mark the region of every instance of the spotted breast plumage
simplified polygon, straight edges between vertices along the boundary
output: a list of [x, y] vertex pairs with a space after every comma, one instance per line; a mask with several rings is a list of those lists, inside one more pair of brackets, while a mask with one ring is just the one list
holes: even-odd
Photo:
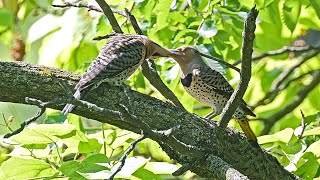
[[[75, 87], [74, 98], [79, 99], [86, 95], [89, 91], [98, 87], [101, 83], [106, 82], [113, 85], [119, 86], [123, 84], [127, 78], [133, 74], [142, 63], [145, 59], [149, 58], [158, 57], [168, 57], [169, 51], [155, 43], [145, 36], [141, 35], [120, 34], [116, 34], [110, 38], [108, 42], [103, 46], [99, 54], [96, 59], [92, 62]], [[72, 111], [76, 107], [71, 104], [67, 104], [62, 111], [63, 114], [66, 114]]]
[[[208, 114], [206, 117], [212, 118], [217, 115], [221, 114], [222, 111], [234, 91], [232, 87], [228, 82], [223, 76], [222, 74], [206, 65], [201, 57], [196, 50], [191, 47], [183, 47], [176, 50], [173, 50], [171, 56], [173, 58], [177, 61], [182, 71], [181, 82], [184, 87], [188, 93], [196, 99], [203, 103], [208, 105], [213, 109], [212, 113]], [[248, 122], [246, 115], [255, 116], [255, 115], [250, 109], [247, 105], [243, 99], [240, 104], [233, 116], [239, 123], [244, 132], [249, 139], [256, 142], [257, 140], [255, 135], [251, 129]]]

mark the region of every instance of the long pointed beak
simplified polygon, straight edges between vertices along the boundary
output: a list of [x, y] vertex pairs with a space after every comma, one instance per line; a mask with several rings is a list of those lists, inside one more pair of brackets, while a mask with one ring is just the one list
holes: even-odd
[[169, 50], [171, 54], [171, 55], [176, 56], [180, 56], [181, 55], [181, 51], [177, 50]]

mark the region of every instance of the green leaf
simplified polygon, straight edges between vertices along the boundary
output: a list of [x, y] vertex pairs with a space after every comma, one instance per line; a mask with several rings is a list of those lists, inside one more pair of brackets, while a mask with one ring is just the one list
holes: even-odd
[[[271, 4], [274, 0], [254, 0], [253, 3], [255, 3], [257, 6], [258, 11], [259, 9], [263, 9]], [[248, 7], [251, 8], [252, 8], [254, 4], [252, 4], [252, 1], [250, 5], [252, 5]], [[251, 0], [247, 2], [244, 4], [249, 4], [247, 3], [253, 0]], [[243, 2], [243, 1], [244, 0], [240, 1]]]
[[10, 10], [4, 8], [0, 8], [0, 26], [4, 26], [11, 27], [13, 24], [13, 13], [9, 11]]
[[143, 1], [143, 2], [138, 4], [138, 7], [141, 12], [148, 21], [151, 21], [151, 16], [152, 12], [154, 9], [156, 2], [157, 1]]
[[198, 32], [200, 36], [201, 36], [205, 38], [210, 38], [216, 35], [218, 31], [216, 27], [215, 26], [215, 22], [211, 20], [208, 19], [204, 21], [200, 28]]
[[171, 0], [159, 0], [159, 1], [156, 5], [156, 9], [158, 13], [157, 13], [156, 30], [158, 31], [168, 26], [168, 22], [167, 21], [169, 13], [170, 7], [170, 6], [172, 2]]
[[81, 162], [77, 161], [70, 161], [62, 164], [59, 170], [65, 175], [70, 178], [81, 179], [86, 179], [79, 173], [94, 173], [105, 170], [109, 170], [110, 169], [103, 165], [106, 164], [108, 164], [110, 162], [108, 158], [105, 155], [101, 154], [98, 154], [90, 156]]
[[[111, 148], [116, 149], [118, 147], [122, 146], [124, 142], [125, 143], [128, 139], [132, 138], [134, 139], [139, 137], [139, 135], [138, 134], [130, 133], [132, 132], [128, 133], [128, 131], [124, 131], [116, 135], [118, 136], [114, 141], [111, 146]], [[123, 134], [125, 135], [122, 135]]]
[[46, 111], [46, 117], [44, 121], [46, 124], [50, 124], [61, 123], [65, 121], [66, 120], [66, 116], [62, 114], [61, 115], [61, 111], [48, 109]]
[[93, 138], [92, 139], [88, 139], [88, 142], [84, 142], [80, 141], [78, 149], [79, 150], [78, 153], [84, 153], [95, 152], [99, 152], [102, 146], [103, 145], [99, 143], [97, 139]]
[[320, 156], [320, 140], [317, 141], [313, 143], [307, 148], [306, 152], [312, 152], [315, 156], [319, 158]]
[[162, 180], [162, 178], [158, 175], [148, 170], [143, 168], [143, 167], [140, 168], [131, 175], [133, 176], [140, 179], [147, 179], [158, 180]]
[[283, 5], [282, 11], [282, 15], [284, 22], [284, 23], [291, 32], [293, 32], [294, 31], [300, 15], [301, 7], [301, 2], [298, 0], [286, 0]]
[[317, 158], [316, 159], [315, 155], [309, 152], [306, 152], [301, 158], [298, 163], [298, 168], [295, 174], [304, 179], [313, 179], [317, 173], [319, 166], [320, 165]]
[[313, 122], [316, 122], [318, 118], [319, 120], [320, 118], [320, 112], [315, 113], [317, 114], [310, 115], [306, 117], [305, 118], [305, 123], [309, 124]]
[[[131, 175], [136, 171], [147, 163], [150, 159], [151, 158], [147, 159], [139, 156], [135, 157], [132, 157], [128, 158], [125, 160], [125, 164], [121, 170], [116, 176], [116, 178], [130, 178]], [[121, 163], [117, 163], [116, 165], [112, 167], [111, 171], [115, 171], [118, 167], [120, 164]]]
[[189, 5], [190, 5], [195, 9], [199, 10], [200, 11], [204, 10], [207, 6], [208, 4], [208, 0], [190, 0], [188, 1]]
[[85, 132], [85, 130], [83, 126], [82, 120], [81, 120], [80, 116], [74, 114], [70, 114], [69, 112], [68, 117], [68, 124], [74, 125], [76, 126], [76, 130], [83, 132]]
[[6, 180], [7, 178], [6, 179], [5, 175], [1, 169], [0, 170], [0, 180]]
[[263, 144], [272, 142], [276, 142], [279, 141], [284, 143], [287, 144], [290, 140], [294, 132], [295, 131], [291, 128], [287, 128], [283, 130], [271, 135], [266, 135], [258, 137], [258, 140], [259, 144]]
[[317, 14], [319, 20], [320, 18], [320, 1], [318, 0], [310, 0], [311, 5], [314, 9]]
[[145, 167], [145, 169], [146, 169], [156, 174], [171, 174], [176, 171], [176, 170], [180, 168], [176, 165], [165, 162], [148, 162]]
[[37, 159], [25, 159], [13, 157], [1, 164], [1, 169], [7, 179], [23, 179], [39, 177], [44, 176], [50, 176], [56, 173], [49, 164]]
[[180, 31], [179, 30], [175, 37], [173, 41], [176, 42], [178, 42], [184, 39], [182, 38], [185, 37], [187, 35], [195, 35], [197, 31], [192, 29], [184, 29]]
[[111, 173], [114, 173], [109, 170], [104, 170], [100, 171], [92, 173], [87, 173], [77, 172], [86, 179], [109, 179], [109, 177], [113, 174]]
[[303, 134], [303, 137], [315, 135], [320, 135], [320, 127], [317, 127], [309, 130], [305, 130]]
[[26, 128], [20, 133], [14, 136], [12, 139], [14, 141], [21, 144], [44, 144], [56, 142], [57, 140], [63, 136], [68, 137], [74, 136], [76, 132], [75, 130], [75, 126], [66, 124], [42, 124], [36, 126], [32, 128]]
[[47, 144], [26, 144], [21, 147], [23, 147], [27, 149], [45, 149], [47, 146]]

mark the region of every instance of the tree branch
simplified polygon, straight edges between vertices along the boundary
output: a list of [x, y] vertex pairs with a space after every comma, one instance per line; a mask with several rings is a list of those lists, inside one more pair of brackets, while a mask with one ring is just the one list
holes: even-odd
[[[84, 100], [88, 100], [99, 107], [108, 109], [113, 111], [120, 112], [123, 118], [113, 116], [110, 113], [91, 111], [84, 107], [77, 107], [73, 113], [105, 123], [108, 123], [133, 132], [140, 133], [142, 129], [146, 137], [150, 138], [158, 142], [171, 158], [176, 160], [182, 164], [189, 164], [190, 170], [196, 173], [200, 176], [209, 178], [224, 179], [227, 175], [222, 176], [211, 156], [216, 156], [244, 175], [251, 179], [296, 179], [296, 177], [284, 169], [273, 156], [264, 152], [260, 149], [253, 148], [243, 135], [237, 131], [229, 128], [224, 131], [218, 130], [216, 123], [207, 124], [205, 120], [170, 104], [165, 103], [154, 98], [134, 91], [123, 92], [122, 88], [111, 86], [107, 84], [101, 84], [98, 88], [89, 93]], [[51, 101], [56, 98], [69, 98], [59, 82], [67, 82], [71, 90], [78, 81], [80, 76], [76, 74], [52, 68], [21, 63], [0, 62], [0, 100], [4, 102], [12, 102], [25, 104], [25, 97], [35, 98], [45, 102]], [[171, 129], [173, 127], [178, 127], [168, 136], [159, 135], [159, 131]], [[53, 105], [49, 108], [62, 109], [64, 105]], [[119, 105], [123, 106], [122, 110]], [[132, 125], [137, 124], [139, 127]]]
[[[264, 58], [270, 56], [274, 56], [284, 54], [288, 52], [297, 52], [301, 53], [310, 51], [311, 50], [320, 50], [320, 48], [318, 48], [310, 46], [299, 47], [291, 46], [285, 46], [280, 49], [272, 51], [267, 52], [260, 55], [252, 58], [252, 61], [256, 61]], [[235, 66], [241, 63], [241, 60], [237, 60], [233, 65]]]
[[258, 11], [254, 7], [248, 14], [247, 18], [245, 22], [243, 37], [242, 50], [242, 57], [241, 74], [239, 83], [235, 90], [228, 101], [226, 106], [224, 107], [220, 117], [219, 124], [221, 128], [225, 128], [230, 120], [232, 116], [238, 107], [241, 100], [245, 93], [249, 83], [251, 76], [251, 71], [252, 51], [253, 43], [255, 36], [254, 32], [256, 27], [255, 22], [258, 15]]
[[123, 33], [123, 32], [120, 27], [110, 7], [104, 0], [94, 0], [98, 3], [102, 10], [105, 15], [109, 21], [111, 26], [112, 26], [112, 28], [115, 32], [119, 33]]
[[137, 143], [143, 140], [144, 138], [145, 140], [145, 136], [142, 133], [142, 135], [132, 142], [131, 141], [130, 146], [124, 153], [121, 157], [119, 161], [120, 164], [119, 165], [113, 173], [112, 173], [108, 179], [111, 179], [112, 180], [115, 176], [123, 167], [125, 163], [125, 161], [127, 157], [134, 149]]
[[292, 102], [286, 106], [281, 109], [281, 110], [269, 117], [263, 119], [266, 119], [264, 129], [263, 129], [261, 134], [263, 135], [268, 134], [274, 124], [279, 120], [289, 113], [293, 111], [296, 107], [300, 105], [307, 96], [309, 92], [311, 92], [320, 82], [320, 69], [318, 69], [313, 75], [312, 73], [312, 78], [309, 84], [305, 85], [297, 94], [294, 98]]
[[313, 50], [309, 52], [304, 54], [305, 55], [300, 56], [298, 62], [291, 67], [282, 72], [273, 82], [270, 89], [266, 95], [254, 105], [253, 104], [252, 109], [254, 109], [259, 106], [268, 104], [272, 102], [276, 97], [280, 91], [280, 87], [281, 85], [294, 71], [296, 69], [299, 67], [308, 60], [314, 57], [320, 53], [320, 50]]

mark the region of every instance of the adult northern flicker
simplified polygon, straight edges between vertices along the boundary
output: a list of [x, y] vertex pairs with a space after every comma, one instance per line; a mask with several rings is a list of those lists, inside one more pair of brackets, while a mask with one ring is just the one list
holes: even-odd
[[[170, 55], [179, 65], [182, 71], [181, 78], [181, 82], [186, 91], [192, 96], [199, 101], [206, 104], [212, 108], [213, 112], [207, 115], [206, 117], [213, 117], [220, 114], [234, 91], [232, 87], [224, 77], [217, 71], [207, 66], [197, 51], [190, 47], [183, 47], [176, 50], [171, 50], [172, 54]], [[256, 116], [248, 107], [243, 99], [235, 112], [233, 116], [239, 123], [246, 136], [251, 140], [255, 142], [257, 141], [256, 137], [249, 125], [246, 115]]]
[[[129, 76], [133, 74], [142, 63], [145, 59], [149, 58], [158, 57], [168, 57], [170, 52], [166, 49], [161, 47], [155, 43], [145, 36], [141, 35], [117, 34], [112, 36], [108, 42], [103, 46], [99, 54], [96, 58], [90, 65], [84, 74], [83, 74], [75, 88], [74, 98], [79, 99], [84, 97], [89, 91], [98, 87], [101, 83], [106, 82], [113, 85], [119, 86], [123, 84]], [[65, 115], [73, 110], [75, 106], [71, 104], [67, 104], [61, 112]]]

